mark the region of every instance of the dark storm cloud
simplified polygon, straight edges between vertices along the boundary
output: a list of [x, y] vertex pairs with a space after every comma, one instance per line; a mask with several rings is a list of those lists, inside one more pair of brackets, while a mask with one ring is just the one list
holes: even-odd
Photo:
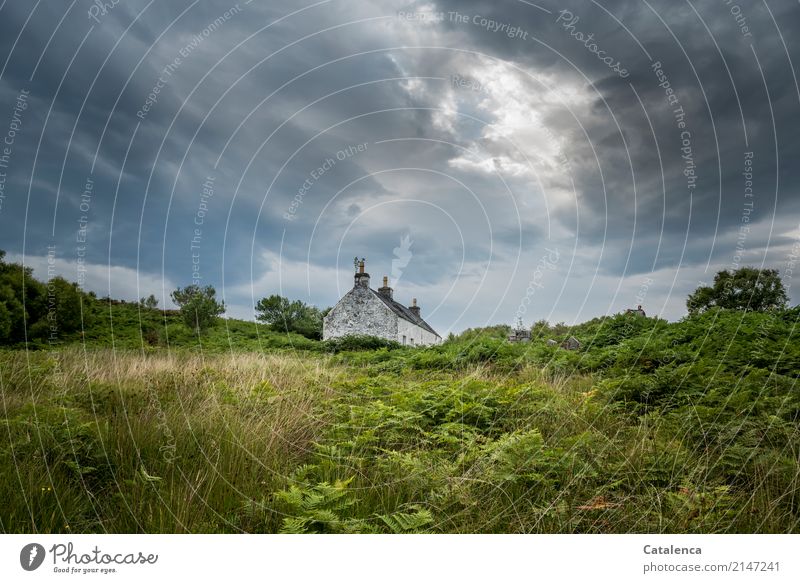
[[[599, 238], [628, 250], [631, 238], [663, 230], [669, 249], [688, 231], [691, 237], [707, 237], [719, 229], [737, 228], [742, 219], [742, 175], [744, 151], [754, 151], [753, 169], [759, 194], [755, 202], [754, 221], [770, 221], [775, 213], [797, 210], [797, 175], [785, 172], [797, 154], [797, 136], [791, 128], [799, 123], [798, 95], [789, 60], [772, 19], [763, 4], [736, 8], [747, 14], [748, 32], [745, 37], [727, 2], [695, 3], [699, 18], [688, 3], [605, 2], [604, 6], [630, 29], [636, 40], [595, 5], [583, 2], [558, 4], [580, 19], [571, 30], [594, 34], [597, 44], [623, 61], [632, 75], [624, 80], [609, 74], [593, 55], [559, 26], [542, 26], [545, 20], [558, 18], [556, 8], [550, 18], [522, 3], [442, 3], [449, 10], [483, 15], [521, 25], [562, 56], [560, 66], [571, 74], [568, 59], [594, 84], [595, 103], [583, 122], [600, 158], [599, 166], [591, 163], [594, 154], [586, 141], [574, 140], [572, 157], [580, 161], [577, 173], [583, 219], [579, 227], [588, 245]], [[681, 171], [680, 131], [653, 70], [652, 61], [660, 63], [685, 112], [699, 181], [693, 193], [688, 193]], [[553, 68], [555, 56], [547, 50], [522, 50], [523, 43], [509, 43], [499, 35], [476, 27], [466, 28], [475, 44], [533, 67]], [[786, 32], [800, 17], [797, 6], [786, 3], [772, 10]], [[653, 264], [652, 244], [635, 249], [629, 269], [646, 270]], [[707, 261], [712, 248], [698, 248], [683, 261]], [[781, 168], [780, 195], [775, 198], [776, 166]], [[621, 264], [617, 255], [610, 268], [617, 273]], [[638, 39], [653, 60], [635, 43]], [[570, 221], [569, 210], [560, 219]], [[746, 144], [742, 117], [748, 134]]]
[[[282, 268], [281, 286], [318, 304], [334, 303], [338, 291], [327, 283], [332, 275], [345, 284], [351, 255], [368, 255], [374, 278], [395, 270], [409, 289], [426, 290], [433, 303], [441, 301], [461, 272], [478, 287], [459, 286], [439, 312], [454, 318], [478, 291], [465, 324], [479, 324], [494, 311], [508, 284], [513, 288], [501, 311], [511, 312], [546, 244], [565, 254], [558, 269], [571, 290], [588, 289], [597, 276], [622, 282], [669, 270], [729, 267], [734, 258], [779, 266], [797, 235], [800, 101], [791, 59], [799, 53], [791, 33], [800, 23], [797, 4], [743, 4], [734, 15], [731, 2], [538, 2], [543, 11], [524, 1], [330, 2], [317, 6], [270, 2], [152, 2], [125, 0], [92, 21], [87, 14], [92, 2], [77, 1], [72, 11], [9, 1], [0, 12], [0, 55], [9, 62], [0, 81], [0, 123], [5, 133], [20, 89], [32, 92], [7, 170], [0, 248], [40, 256], [54, 243], [65, 261], [75, 260], [77, 221], [87, 215], [87, 260], [98, 265], [109, 264], [183, 285], [192, 279], [195, 230], [205, 282], [225, 286], [225, 299], [245, 316], [252, 295], [273, 291]], [[595, 45], [628, 71], [623, 79], [569, 32], [593, 33]], [[755, 197], [744, 197], [744, 152], [751, 152]], [[689, 189], [681, 133], [689, 130], [694, 187]], [[574, 313], [557, 302], [558, 281], [539, 313]], [[678, 100], [670, 104], [652, 63], [658, 62]], [[398, 12], [440, 14], [436, 23], [398, 18]], [[674, 317], [683, 310], [683, 298], [665, 298], [664, 313]], [[612, 309], [592, 295], [590, 315]], [[683, 106], [686, 128], [678, 128], [674, 108]], [[91, 180], [91, 197], [80, 197]], [[143, 111], [156, 87], [156, 101]]]

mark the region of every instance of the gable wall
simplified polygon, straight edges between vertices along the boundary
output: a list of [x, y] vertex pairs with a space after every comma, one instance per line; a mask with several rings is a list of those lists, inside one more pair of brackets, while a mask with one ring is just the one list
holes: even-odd
[[323, 339], [353, 335], [366, 335], [375, 336], [391, 340], [397, 340], [398, 322], [399, 318], [378, 298], [373, 295], [367, 287], [356, 286], [340, 300], [323, 321]]

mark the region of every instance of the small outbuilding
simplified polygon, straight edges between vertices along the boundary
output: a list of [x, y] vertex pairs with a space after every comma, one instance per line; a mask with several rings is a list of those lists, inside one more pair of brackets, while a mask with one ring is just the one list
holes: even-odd
[[642, 305], [638, 305], [636, 309], [626, 309], [626, 314], [637, 315], [637, 316], [646, 317], [646, 314], [642, 307]]
[[508, 336], [508, 342], [531, 342], [531, 331], [523, 326], [522, 320], [519, 318], [516, 328], [511, 331]]

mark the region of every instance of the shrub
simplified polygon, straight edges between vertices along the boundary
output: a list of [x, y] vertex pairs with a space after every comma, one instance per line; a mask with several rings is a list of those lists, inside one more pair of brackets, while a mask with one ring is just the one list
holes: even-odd
[[324, 351], [335, 353], [347, 351], [369, 351], [382, 349], [391, 350], [395, 350], [403, 348], [400, 343], [374, 336], [362, 335], [350, 335], [341, 337], [332, 338], [322, 343]]

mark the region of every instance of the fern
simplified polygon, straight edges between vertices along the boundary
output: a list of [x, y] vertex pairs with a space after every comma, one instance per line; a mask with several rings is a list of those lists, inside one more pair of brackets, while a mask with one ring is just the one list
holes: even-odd
[[347, 487], [353, 478], [338, 480], [333, 483], [321, 482], [313, 485], [306, 483], [291, 486], [287, 489], [276, 493], [275, 498], [286, 506], [286, 512], [289, 516], [284, 518], [281, 533], [293, 534], [302, 533], [335, 533], [362, 532], [369, 529], [367, 523], [360, 519], [344, 517], [357, 501]]
[[391, 533], [395, 534], [412, 533], [420, 533], [425, 532], [425, 528], [433, 522], [433, 516], [429, 510], [425, 509], [418, 509], [412, 513], [395, 512], [389, 515], [379, 515], [378, 518], [384, 522]]

